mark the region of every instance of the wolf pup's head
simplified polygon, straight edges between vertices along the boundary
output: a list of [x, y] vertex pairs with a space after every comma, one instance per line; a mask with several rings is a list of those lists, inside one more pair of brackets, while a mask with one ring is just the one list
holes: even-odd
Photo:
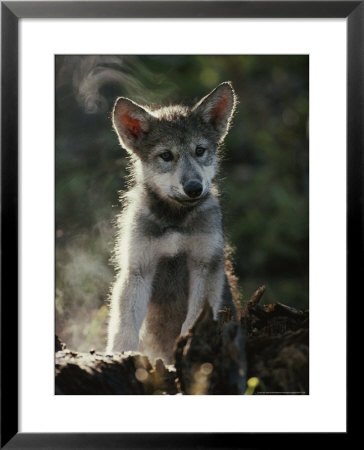
[[236, 104], [236, 95], [230, 82], [224, 82], [203, 98], [191, 108], [178, 105], [154, 109], [141, 106], [126, 98], [121, 97], [116, 100], [113, 111], [113, 125], [119, 137], [121, 145], [129, 152], [135, 156], [137, 175], [146, 188], [153, 191], [164, 200], [180, 206], [190, 206], [196, 204], [208, 195], [216, 173], [218, 161], [217, 151], [228, 131]]

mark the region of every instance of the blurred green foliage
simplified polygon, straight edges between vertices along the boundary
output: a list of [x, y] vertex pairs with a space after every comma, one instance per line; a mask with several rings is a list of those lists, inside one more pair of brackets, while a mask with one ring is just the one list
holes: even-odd
[[56, 56], [56, 330], [69, 346], [83, 351], [93, 347], [102, 350], [104, 346], [107, 314], [105, 303], [114, 274], [109, 261], [114, 239], [113, 221], [119, 210], [118, 191], [125, 188], [126, 168], [125, 151], [120, 148], [111, 125], [110, 114], [115, 97], [125, 95], [142, 104], [194, 103], [223, 81], [231, 80], [240, 101], [232, 128], [225, 142], [224, 157], [220, 174], [220, 184], [223, 195], [224, 223], [228, 239], [235, 248], [235, 267], [245, 299], [261, 284], [267, 285], [265, 302], [279, 301], [298, 307], [308, 307], [308, 112], [309, 108], [308, 85], [308, 55], [277, 56], [252, 55], [246, 56], [179, 56]]

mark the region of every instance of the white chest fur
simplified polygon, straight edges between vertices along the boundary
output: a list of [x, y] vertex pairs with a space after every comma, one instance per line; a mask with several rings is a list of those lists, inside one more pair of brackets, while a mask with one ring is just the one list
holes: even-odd
[[186, 245], [187, 238], [178, 232], [168, 232], [162, 237], [164, 238], [155, 239], [154, 245], [156, 246], [156, 249], [160, 256], [165, 256], [172, 257], [176, 255], [184, 249], [185, 249]]
[[208, 233], [188, 235], [179, 232], [172, 231], [168, 232], [161, 238], [153, 239], [153, 250], [158, 256], [169, 257], [173, 257], [182, 252], [195, 257], [200, 257], [205, 260], [210, 258], [215, 251], [215, 249], [222, 245], [222, 239], [220, 233]]

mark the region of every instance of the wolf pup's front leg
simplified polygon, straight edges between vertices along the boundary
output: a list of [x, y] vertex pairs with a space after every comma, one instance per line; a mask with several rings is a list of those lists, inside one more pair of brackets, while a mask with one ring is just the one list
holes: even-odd
[[217, 213], [214, 221], [214, 213], [209, 213], [209, 223], [215, 222], [218, 231], [214, 233], [206, 233], [204, 237], [199, 236], [198, 240], [199, 244], [198, 246], [195, 239], [191, 240], [190, 248], [189, 273], [190, 280], [189, 285], [188, 312], [185, 320], [182, 326], [181, 334], [185, 334], [193, 324], [205, 301], [207, 300], [213, 310], [214, 316], [216, 318], [222, 302], [222, 297], [224, 282], [223, 243], [220, 220], [220, 214]]
[[139, 331], [146, 315], [152, 292], [152, 286], [155, 269], [153, 258], [155, 252], [148, 242], [136, 231], [139, 227], [137, 214], [138, 206], [134, 203], [129, 203], [119, 219], [120, 237], [116, 245], [116, 252], [115, 257], [118, 263], [119, 271], [117, 278], [113, 286], [111, 297], [107, 352], [137, 350], [139, 343]]
[[120, 351], [137, 350], [139, 342], [139, 330], [146, 313], [151, 293], [152, 279], [152, 273], [142, 277], [141, 272], [124, 270], [119, 275], [117, 280], [114, 285], [112, 293], [111, 304], [107, 352]]

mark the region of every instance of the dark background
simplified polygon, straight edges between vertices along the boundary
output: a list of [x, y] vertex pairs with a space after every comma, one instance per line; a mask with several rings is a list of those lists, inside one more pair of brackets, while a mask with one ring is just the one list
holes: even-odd
[[308, 56], [131, 56], [56, 56], [56, 331], [69, 347], [81, 351], [91, 349], [104, 350], [107, 314], [107, 299], [114, 272], [109, 260], [114, 241], [113, 221], [119, 210], [118, 191], [125, 189], [126, 153], [119, 145], [111, 126], [110, 113], [115, 98], [123, 94], [142, 104], [194, 103], [223, 81], [231, 80], [239, 98], [239, 103], [231, 131], [225, 141], [225, 154], [220, 175], [225, 231], [229, 241], [235, 248], [235, 265], [244, 302], [261, 283], [266, 285], [265, 302], [277, 301], [298, 307], [308, 308]]

